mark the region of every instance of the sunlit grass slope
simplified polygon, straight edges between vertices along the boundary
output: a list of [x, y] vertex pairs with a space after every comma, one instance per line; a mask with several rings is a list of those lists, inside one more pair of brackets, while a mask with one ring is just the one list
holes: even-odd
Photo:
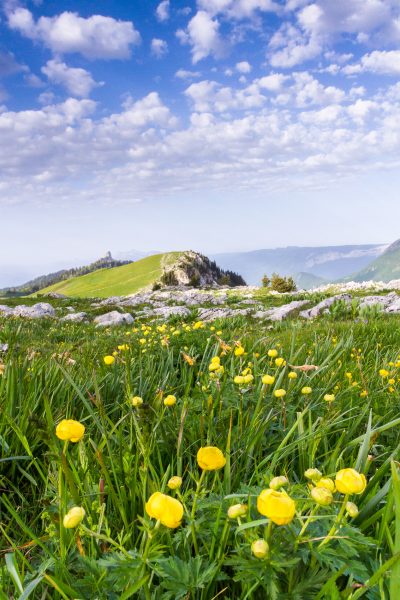
[[117, 295], [122, 296], [134, 293], [154, 283], [162, 274], [163, 267], [173, 264], [181, 254], [180, 252], [170, 252], [172, 253], [157, 254], [129, 264], [109, 269], [100, 269], [89, 274], [69, 279], [40, 290], [39, 294], [44, 294], [50, 292], [56, 292], [72, 297], [107, 297]]

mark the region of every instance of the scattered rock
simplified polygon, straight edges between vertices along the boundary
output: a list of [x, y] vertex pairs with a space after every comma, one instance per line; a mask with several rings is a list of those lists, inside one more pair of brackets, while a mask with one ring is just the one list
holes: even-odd
[[35, 304], [31, 306], [20, 305], [15, 307], [12, 312], [13, 317], [14, 316], [34, 319], [37, 318], [42, 318], [55, 317], [56, 313], [55, 309], [49, 304], [40, 302]]
[[67, 315], [60, 319], [61, 321], [76, 322], [81, 322], [87, 320], [87, 313], [85, 312], [75, 312]]
[[285, 305], [279, 307], [275, 307], [270, 309], [266, 311], [259, 311], [254, 314], [254, 318], [263, 318], [268, 319], [272, 321], [282, 321], [303, 306], [309, 302], [306, 300], [293, 301]]
[[299, 312], [299, 316], [308, 319], [316, 317], [329, 308], [334, 302], [339, 300], [343, 300], [347, 303], [352, 300], [351, 294], [339, 294], [326, 299], [320, 302], [315, 306], [310, 309]]
[[63, 299], [67, 298], [67, 296], [63, 294], [55, 292], [49, 292], [45, 294], [43, 294], [43, 297], [47, 298], [56, 299]]
[[0, 305], [0, 316], [9, 316], [13, 314], [13, 309], [5, 305]]
[[132, 316], [128, 313], [121, 313], [117, 311], [113, 311], [101, 315], [95, 318], [94, 321], [96, 323], [96, 327], [101, 327], [114, 326], [128, 324], [132, 324], [134, 320]]

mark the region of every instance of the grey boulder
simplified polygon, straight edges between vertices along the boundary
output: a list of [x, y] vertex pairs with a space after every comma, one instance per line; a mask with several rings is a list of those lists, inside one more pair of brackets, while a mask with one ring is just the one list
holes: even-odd
[[128, 313], [121, 313], [117, 311], [112, 311], [107, 313], [106, 313], [95, 318], [94, 321], [96, 323], [96, 327], [102, 327], [115, 326], [127, 324], [132, 324], [134, 320], [132, 316]]

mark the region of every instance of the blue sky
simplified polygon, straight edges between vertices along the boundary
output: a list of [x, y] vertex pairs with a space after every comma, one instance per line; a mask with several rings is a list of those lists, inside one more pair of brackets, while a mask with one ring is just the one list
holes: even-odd
[[94, 259], [106, 251], [192, 249], [210, 252], [252, 249], [277, 246], [388, 242], [400, 237], [400, 168], [400, 3], [396, 0], [295, 0], [96, 1], [0, 0], [0, 285], [10, 284], [40, 271]]

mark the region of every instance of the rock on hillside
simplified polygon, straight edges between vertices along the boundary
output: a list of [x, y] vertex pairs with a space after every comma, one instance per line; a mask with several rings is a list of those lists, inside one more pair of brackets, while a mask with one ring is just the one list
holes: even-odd
[[233, 287], [236, 286], [246, 285], [244, 280], [240, 275], [229, 270], [223, 270], [213, 261], [201, 254], [193, 251], [186, 251], [180, 255], [176, 263], [165, 268], [159, 282], [155, 283], [155, 287], [174, 286], [182, 286], [199, 287], [208, 286], [215, 287], [220, 285]]

